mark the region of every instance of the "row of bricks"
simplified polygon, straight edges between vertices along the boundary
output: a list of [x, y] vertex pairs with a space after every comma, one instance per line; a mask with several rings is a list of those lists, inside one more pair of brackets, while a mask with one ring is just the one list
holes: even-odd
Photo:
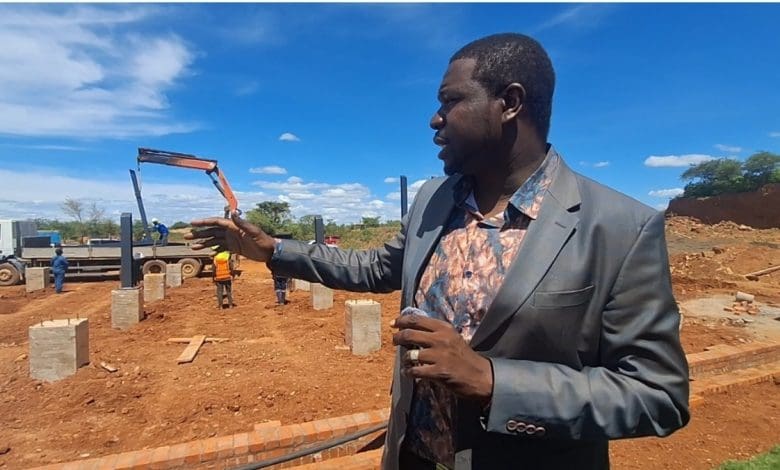
[[[309, 464], [318, 465], [324, 461], [354, 455], [363, 448], [373, 439], [380, 435], [382, 431], [378, 431], [351, 442], [319, 452], [265, 467], [270, 470], [284, 469]], [[195, 466], [187, 466], [187, 470], [227, 470], [234, 469], [239, 466], [261, 461], [266, 459], [266, 457], [258, 457], [252, 454], [248, 454], [242, 456], [229, 458], [200, 464]]]
[[330, 460], [319, 463], [309, 464], [296, 467], [296, 470], [361, 470], [378, 469], [380, 466], [382, 453], [382, 449], [378, 449], [370, 451], [363, 452], [349, 456]]
[[732, 356], [736, 356], [744, 354], [751, 354], [757, 352], [762, 352], [780, 349], [780, 345], [776, 343], [762, 342], [758, 341], [737, 345], [720, 344], [709, 348], [705, 351], [689, 354], [686, 356], [690, 364], [697, 364]]
[[780, 380], [780, 363], [776, 363], [765, 366], [742, 370], [729, 375], [710, 377], [697, 381], [693, 381], [691, 389], [692, 393], [699, 395], [705, 395], [725, 391], [737, 387], [776, 380]]
[[339, 417], [283, 426], [267, 426], [251, 432], [211, 438], [150, 449], [146, 449], [110, 455], [103, 457], [39, 467], [35, 470], [158, 470], [183, 467], [191, 468], [200, 464], [221, 461], [251, 454], [258, 460], [278, 457], [315, 443], [342, 436], [386, 422], [389, 416], [389, 409], [377, 410]]
[[721, 349], [688, 355], [690, 373], [692, 377], [697, 378], [707, 375], [724, 372], [749, 366], [754, 366], [778, 360], [780, 360], [780, 344], [776, 345], [771, 345], [761, 344], [754, 347], [740, 350], [729, 351], [725, 351]]

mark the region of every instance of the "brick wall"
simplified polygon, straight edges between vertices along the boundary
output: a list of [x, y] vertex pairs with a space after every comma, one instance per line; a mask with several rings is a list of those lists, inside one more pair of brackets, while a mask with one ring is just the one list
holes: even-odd
[[[38, 467], [33, 470], [104, 470], [155, 470], [183, 468], [196, 470], [205, 469], [230, 469], [234, 467], [277, 457], [384, 423], [389, 418], [389, 408], [291, 425], [258, 425], [253, 431], [149, 449], [128, 452], [101, 457]], [[380, 435], [382, 431], [378, 431], [362, 438], [331, 449], [267, 468], [284, 468], [353, 454]]]

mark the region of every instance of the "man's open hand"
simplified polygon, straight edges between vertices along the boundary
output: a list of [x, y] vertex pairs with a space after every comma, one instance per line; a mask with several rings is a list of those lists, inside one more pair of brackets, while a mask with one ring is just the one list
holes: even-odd
[[460, 396], [485, 404], [489, 402], [492, 395], [493, 381], [492, 366], [489, 360], [474, 351], [448, 322], [418, 315], [403, 315], [394, 321], [392, 325], [400, 330], [393, 337], [393, 344], [413, 348], [420, 348], [417, 357], [417, 361], [412, 361], [410, 357], [411, 350], [405, 353], [401, 366], [404, 373], [413, 377], [438, 381]]
[[275, 240], [259, 228], [241, 218], [234, 211], [230, 219], [215, 217], [192, 221], [191, 226], [196, 227], [206, 227], [200, 230], [194, 229], [183, 237], [188, 240], [198, 240], [191, 247], [197, 250], [214, 246], [218, 246], [222, 249], [226, 249], [232, 253], [240, 254], [250, 259], [263, 262], [270, 260], [275, 246]]

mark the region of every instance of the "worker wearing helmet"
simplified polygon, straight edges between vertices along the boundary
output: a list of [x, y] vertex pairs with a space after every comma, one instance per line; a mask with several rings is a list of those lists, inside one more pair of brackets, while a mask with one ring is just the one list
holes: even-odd
[[155, 229], [159, 234], [158, 244], [161, 246], [166, 246], [167, 244], [169, 232], [168, 228], [164, 224], [160, 223], [157, 218], [153, 218], [152, 223]]
[[[232, 257], [229, 251], [223, 250], [216, 253], [213, 260], [213, 268], [212, 275], [216, 288], [216, 293], [218, 304], [218, 309], [226, 308], [230, 308], [234, 306], [232, 295], [232, 280], [235, 274]], [[228, 303], [225, 307], [223, 300], [226, 294]]]

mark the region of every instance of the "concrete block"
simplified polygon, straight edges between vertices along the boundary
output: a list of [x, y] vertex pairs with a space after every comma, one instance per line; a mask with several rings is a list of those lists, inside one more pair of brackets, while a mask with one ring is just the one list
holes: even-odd
[[312, 306], [314, 310], [322, 310], [332, 308], [333, 304], [333, 293], [332, 289], [317, 283], [312, 283], [310, 286], [310, 291]]
[[307, 291], [307, 292], [311, 290], [310, 286], [312, 286], [310, 282], [298, 279], [292, 279], [292, 286], [291, 286], [293, 291]]
[[381, 304], [372, 300], [346, 300], [345, 305], [345, 340], [354, 355], [366, 355], [381, 348]]
[[144, 275], [143, 288], [144, 302], [150, 302], [165, 299], [165, 273], [150, 273]]
[[49, 381], [55, 381], [74, 374], [79, 367], [89, 363], [89, 332], [88, 319], [83, 318], [79, 319], [61, 319], [45, 321], [29, 327], [29, 356], [30, 376], [35, 379]]
[[165, 274], [166, 286], [171, 288], [180, 287], [183, 281], [182, 270], [182, 265], [176, 263], [172, 264], [167, 265]]
[[144, 317], [143, 302], [142, 298], [143, 294], [143, 288], [128, 288], [116, 289], [112, 291], [112, 305], [111, 312], [112, 328], [127, 329], [140, 322]]
[[51, 271], [50, 267], [27, 267], [25, 270], [26, 292], [32, 292], [44, 289], [49, 287]]

